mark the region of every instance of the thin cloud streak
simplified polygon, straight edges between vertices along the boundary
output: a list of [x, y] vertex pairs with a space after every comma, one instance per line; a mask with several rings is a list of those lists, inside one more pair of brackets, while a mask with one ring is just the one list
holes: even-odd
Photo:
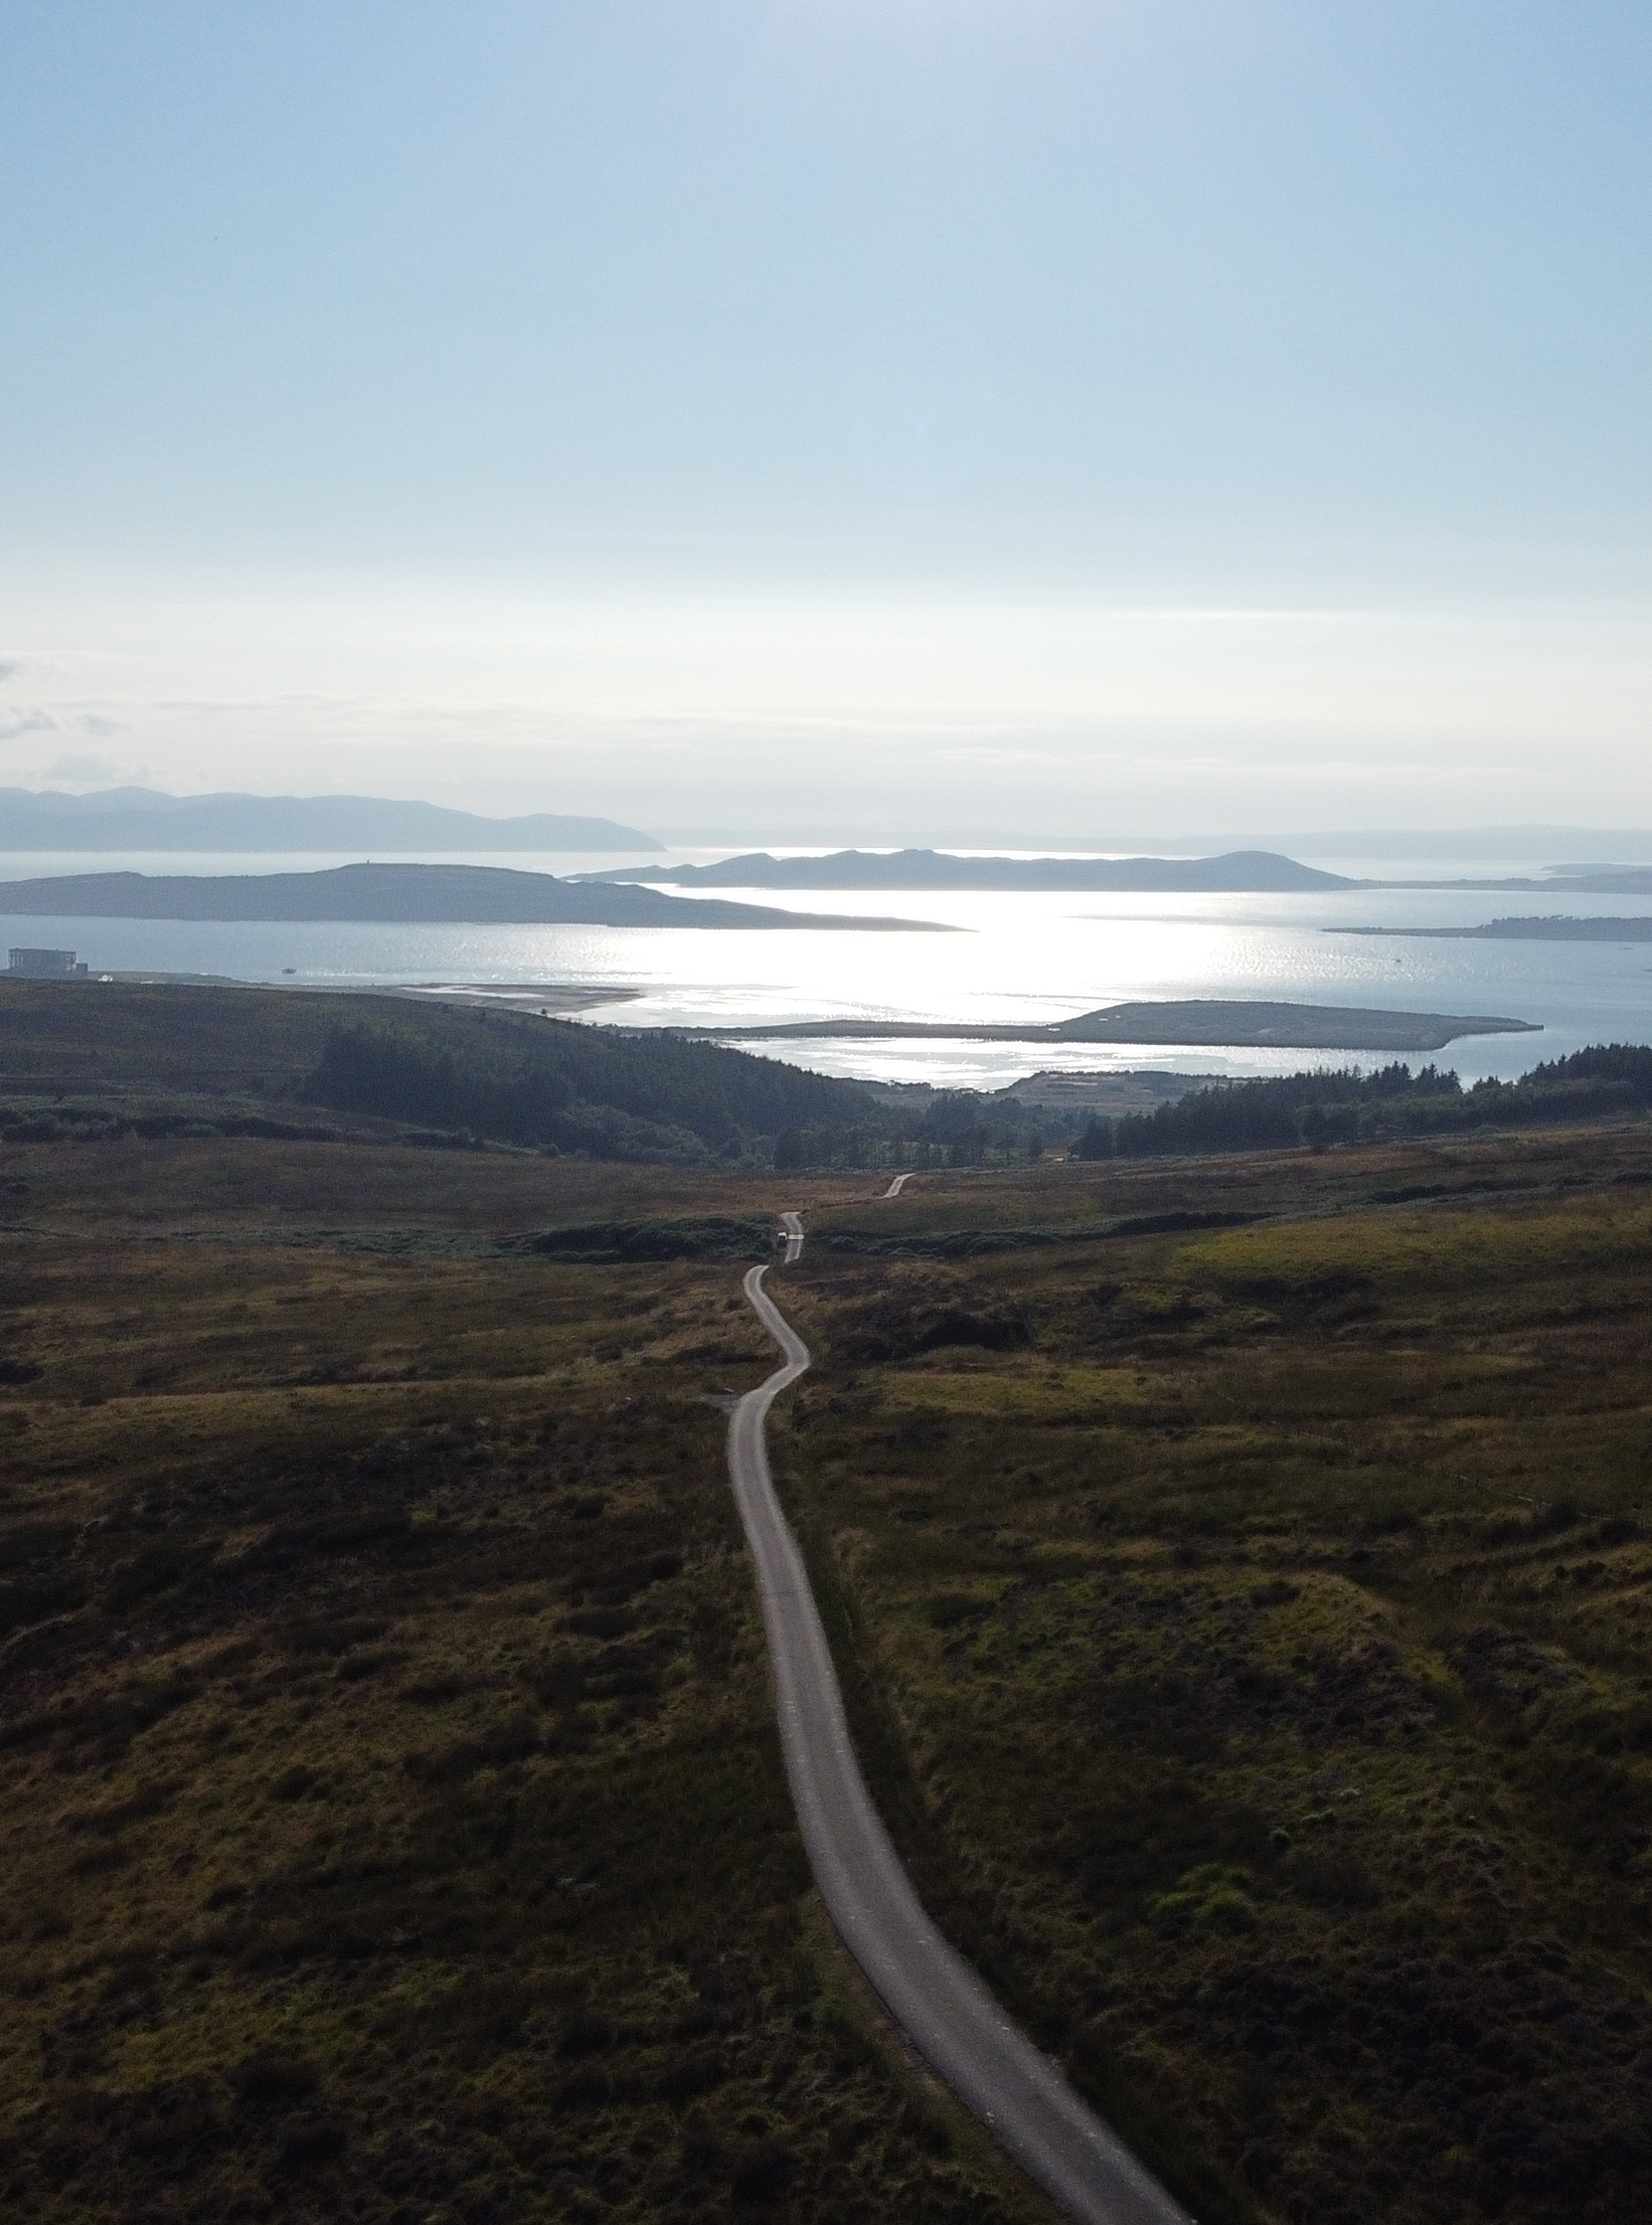
[[[1652, 615], [1629, 606], [1604, 613], [1551, 606], [1449, 611], [1160, 609], [1016, 602], [577, 599], [549, 589], [443, 595], [390, 585], [342, 599], [308, 593], [103, 604], [103, 643], [92, 653], [85, 611], [36, 606], [26, 649], [35, 701], [16, 706], [0, 739], [0, 778], [18, 778], [28, 738], [45, 731], [121, 732], [167, 785], [364, 790], [467, 798], [479, 809], [578, 808], [784, 836], [859, 815], [870, 838], [881, 826], [1047, 828], [1077, 810], [1096, 820], [1168, 825], [1221, 808], [1247, 826], [1267, 817], [1484, 815], [1483, 788], [1494, 780], [1504, 807], [1537, 817], [1652, 817], [1645, 707], [1652, 697]], [[189, 687], [207, 665], [222, 691]]]

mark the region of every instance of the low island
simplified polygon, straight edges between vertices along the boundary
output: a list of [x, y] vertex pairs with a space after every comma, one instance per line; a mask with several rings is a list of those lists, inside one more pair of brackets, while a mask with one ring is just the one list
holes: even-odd
[[677, 1029], [680, 1035], [773, 1041], [788, 1039], [891, 1040], [924, 1038], [1040, 1044], [1082, 1043], [1385, 1052], [1394, 1054], [1434, 1051], [1463, 1036], [1542, 1031], [1539, 1024], [1509, 1017], [1411, 1012], [1237, 1000], [1166, 1000], [1121, 1003], [1047, 1024], [978, 1025], [906, 1021], [823, 1020], [780, 1025]]
[[1356, 927], [1327, 929], [1327, 933], [1372, 937], [1395, 937], [1412, 939], [1497, 940], [1557, 942], [1634, 943], [1652, 941], [1652, 917], [1593, 918], [1561, 915], [1553, 916], [1509, 916], [1478, 925], [1435, 927]]
[[717, 900], [689, 900], [645, 888], [580, 886], [546, 873], [465, 865], [357, 863], [308, 873], [150, 876], [135, 872], [94, 873], [0, 883], [0, 916], [141, 919], [222, 923], [290, 922], [506, 925], [558, 924], [715, 929], [953, 932], [923, 921], [811, 914]]

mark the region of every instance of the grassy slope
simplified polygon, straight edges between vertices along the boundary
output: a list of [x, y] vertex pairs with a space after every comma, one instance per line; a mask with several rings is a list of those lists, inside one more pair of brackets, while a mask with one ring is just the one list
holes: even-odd
[[424, 1009], [399, 999], [362, 999], [236, 988], [0, 982], [0, 1085], [8, 1093], [114, 1090], [283, 1091], [316, 1068], [330, 1028], [364, 1016], [424, 1019]]
[[[384, 996], [342, 996], [260, 988], [0, 981], [0, 1128], [19, 1118], [95, 1127], [115, 1114], [186, 1113], [213, 1124], [249, 1116], [317, 1121], [316, 1106], [339, 1109], [350, 1130], [373, 1133], [381, 1121], [477, 1132], [527, 1145], [551, 1142], [610, 1158], [662, 1156], [679, 1160], [817, 1120], [837, 1127], [879, 1124], [878, 1109], [855, 1087], [772, 1060], [673, 1038]], [[623, 1114], [618, 1123], [578, 1116], [579, 1106]], [[664, 1133], [626, 1133], [636, 1119]]]
[[[730, 1268], [599, 1269], [485, 1257], [494, 1233], [543, 1221], [665, 1202], [659, 1173], [316, 1145], [124, 1143], [16, 1149], [0, 1168], [0, 1358], [4, 1839], [0, 1875], [7, 2017], [0, 2024], [0, 2200], [8, 2216], [53, 2219], [669, 2217], [702, 2214], [1006, 2220], [1040, 2214], [877, 2044], [816, 1919], [778, 1766], [750, 1588], [727, 1499], [715, 1387], [751, 1381], [768, 1362]], [[729, 1204], [731, 1187], [674, 1180], [673, 1207]]]
[[[1436, 2222], [1639, 2217], [1646, 2207], [1652, 1815], [1646, 1261], [1652, 1134], [1623, 1130], [1186, 1165], [924, 1177], [885, 1205], [852, 1179], [727, 1176], [299, 1142], [90, 1143], [13, 1148], [0, 1165], [0, 1348], [1, 1382], [8, 1837], [0, 1862], [10, 2014], [0, 2032], [1, 2190], [9, 2212], [46, 2217], [678, 2217], [1031, 2216], [1032, 2206], [873, 2045], [816, 1925], [775, 1758], [751, 1597], [722, 1483], [722, 1418], [702, 1398], [767, 1365], [727, 1266], [581, 1267], [493, 1253], [497, 1237], [553, 1222], [804, 1208], [818, 1239], [786, 1289], [822, 1357], [777, 1424], [777, 1469], [814, 1552], [879, 1794], [933, 1905], [1039, 2029], [1207, 2216]], [[963, 1263], [832, 1255], [818, 1240], [989, 1229], [1094, 1232]], [[1106, 1238], [1109, 1224], [1174, 1212], [1278, 1213], [1277, 1223]]]
[[[822, 1215], [818, 1228], [905, 1231], [1107, 1218], [1173, 1203], [1308, 1207], [1311, 1220], [1019, 1252], [963, 1266], [807, 1259], [790, 1294], [822, 1360], [777, 1432], [780, 1473], [831, 1593], [883, 1797], [930, 1895], [1014, 1999], [1209, 2216], [1390, 2221], [1639, 2219], [1652, 2195], [1652, 1412], [1648, 1412], [1652, 1134], [1638, 1129], [1119, 1173], [938, 1179], [884, 1207]], [[959, 1320], [1030, 1335], [1030, 1347], [910, 1346]]]

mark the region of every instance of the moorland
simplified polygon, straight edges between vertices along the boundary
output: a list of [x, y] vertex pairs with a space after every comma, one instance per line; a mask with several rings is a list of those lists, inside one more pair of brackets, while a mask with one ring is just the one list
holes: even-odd
[[1652, 1942], [1647, 1934], [1652, 1861], [1652, 1416], [1648, 1404], [1652, 1132], [1634, 1127], [1135, 1166], [1079, 1188], [1069, 1170], [920, 1177], [917, 1195], [815, 1215], [814, 1258], [790, 1279], [792, 1312], [824, 1356], [774, 1428], [781, 1472], [862, 1700], [872, 1776], [930, 1902], [1037, 2033], [1203, 2217], [1419, 2221], [1637, 2217], [1652, 2189]]
[[[1652, 1415], [1648, 1412], [1652, 1128], [1634, 1109], [1580, 1123], [1180, 1156], [934, 1166], [890, 1200], [866, 1171], [777, 1168], [753, 1155], [620, 1163], [313, 1109], [276, 1091], [333, 1040], [302, 998], [144, 1003], [73, 1072], [72, 990], [7, 992], [4, 1084], [28, 1112], [0, 1141], [0, 1760], [11, 1826], [0, 1860], [8, 2016], [0, 2030], [0, 2201], [23, 2218], [1020, 2218], [1048, 2214], [895, 2045], [822, 1924], [785, 1801], [751, 1592], [723, 1477], [723, 1406], [772, 1364], [738, 1285], [783, 1205], [805, 1213], [810, 1243], [774, 1287], [817, 1355], [771, 1427], [775, 1475], [811, 1561], [870, 1780], [924, 1898], [1005, 1998], [1202, 2218], [1382, 2225], [1639, 2219], [1651, 2188]], [[421, 1013], [453, 1063], [509, 1022]]]
[[0, 980], [0, 1136], [36, 1140], [185, 1133], [399, 1140], [428, 1147], [477, 1147], [489, 1141], [614, 1161], [716, 1165], [911, 1164], [1021, 1156], [1078, 1132], [1081, 1107], [1023, 1103], [1015, 1094], [882, 1092], [658, 1030], [601, 1029], [510, 1011], [399, 998], [156, 982]]

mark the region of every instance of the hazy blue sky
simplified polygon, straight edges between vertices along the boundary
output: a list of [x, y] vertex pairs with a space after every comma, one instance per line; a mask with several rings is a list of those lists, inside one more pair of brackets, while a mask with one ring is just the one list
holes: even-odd
[[611, 0], [361, 5], [0, 0], [0, 781], [149, 776], [162, 784], [379, 788], [504, 808], [566, 805], [732, 833], [1068, 833], [1533, 818], [1652, 821], [1651, 12], [1642, 1], [1287, 0]]

